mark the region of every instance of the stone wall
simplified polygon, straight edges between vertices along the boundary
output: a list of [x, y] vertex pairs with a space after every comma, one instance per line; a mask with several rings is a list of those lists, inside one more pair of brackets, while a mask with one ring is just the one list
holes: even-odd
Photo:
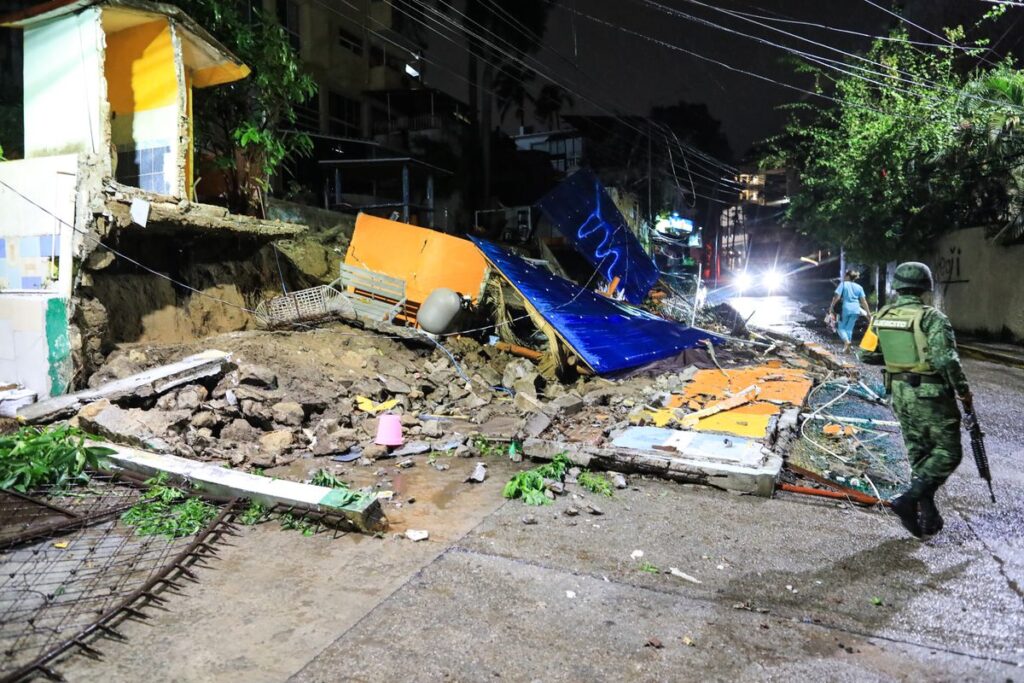
[[930, 261], [936, 281], [935, 302], [948, 314], [956, 330], [994, 336], [1009, 340], [1024, 341], [1024, 289], [1021, 285], [1021, 275], [1024, 271], [1024, 245], [1002, 246], [994, 244], [986, 238], [984, 228], [973, 228], [947, 234], [938, 240], [936, 251]]

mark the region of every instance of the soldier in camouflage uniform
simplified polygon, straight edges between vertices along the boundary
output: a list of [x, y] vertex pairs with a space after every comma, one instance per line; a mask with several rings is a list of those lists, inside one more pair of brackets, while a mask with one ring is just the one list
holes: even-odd
[[894, 286], [899, 295], [896, 302], [880, 310], [872, 322], [880, 348], [861, 355], [866, 364], [885, 364], [886, 385], [892, 397], [892, 407], [900, 423], [912, 470], [910, 488], [889, 502], [906, 529], [917, 537], [930, 536], [941, 530], [944, 521], [934, 502], [935, 492], [955, 470], [962, 458], [960, 427], [961, 417], [957, 401], [958, 396], [968, 411], [972, 410], [972, 397], [958, 356], [953, 329], [947, 317], [940, 311], [923, 303], [922, 295], [933, 288], [932, 273], [924, 263], [908, 262], [896, 268]]

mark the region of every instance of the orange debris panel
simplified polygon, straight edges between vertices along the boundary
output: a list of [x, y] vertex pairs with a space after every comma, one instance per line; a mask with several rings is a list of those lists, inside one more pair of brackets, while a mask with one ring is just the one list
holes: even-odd
[[755, 400], [725, 411], [700, 419], [694, 428], [699, 431], [712, 431], [753, 438], [762, 438], [766, 435], [772, 416], [780, 413], [784, 404], [801, 406], [814, 383], [801, 369], [779, 367], [772, 363], [753, 367], [727, 369], [727, 375], [717, 369], [699, 370], [682, 393], [671, 397], [665, 407], [670, 410], [683, 407], [694, 410], [710, 407], [756, 384], [760, 391]]
[[812, 381], [802, 370], [791, 368], [759, 366], [745, 368], [731, 368], [727, 370], [727, 376], [717, 369], [699, 370], [680, 396], [674, 396], [670, 407], [679, 407], [691, 400], [700, 401], [710, 396], [712, 401], [722, 400], [753, 385], [760, 387], [759, 401], [778, 401], [801, 406], [812, 386]]
[[477, 302], [482, 294], [488, 267], [483, 255], [472, 242], [429, 229], [389, 220], [361, 213], [357, 218], [355, 228], [345, 259], [346, 264], [406, 280], [406, 299], [417, 307], [437, 288], [449, 288]]

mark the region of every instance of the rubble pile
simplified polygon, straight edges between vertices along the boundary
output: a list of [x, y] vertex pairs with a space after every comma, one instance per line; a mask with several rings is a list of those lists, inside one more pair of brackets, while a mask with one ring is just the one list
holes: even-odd
[[[426, 338], [381, 335], [340, 323], [323, 329], [290, 332], [244, 331], [207, 339], [203, 344], [232, 354], [219, 371], [163, 392], [137, 389], [91, 402], [80, 409], [75, 419], [86, 430], [120, 443], [246, 469], [279, 467], [301, 459], [350, 454], [358, 465], [404, 453], [375, 443], [380, 414], [399, 414], [409, 453], [444, 451], [468, 457], [479, 454], [478, 435], [490, 441], [522, 441], [539, 437], [552, 441], [600, 446], [630, 425], [630, 416], [639, 409], [668, 405], [674, 392], [682, 391], [697, 372], [691, 367], [615, 380], [583, 376], [568, 384], [543, 377], [533, 362], [463, 336], [443, 342], [458, 365]], [[114, 352], [88, 382], [94, 389], [201, 350], [195, 343], [175, 345], [127, 345]], [[718, 354], [726, 367], [748, 362], [753, 353]]]

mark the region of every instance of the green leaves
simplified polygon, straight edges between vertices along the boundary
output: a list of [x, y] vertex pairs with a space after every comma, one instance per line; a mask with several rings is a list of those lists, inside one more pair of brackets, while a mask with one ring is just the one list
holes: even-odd
[[45, 486], [62, 487], [75, 483], [83, 483], [89, 480], [85, 470], [97, 468], [101, 457], [114, 452], [109, 448], [87, 445], [88, 441], [97, 439], [80, 430], [66, 425], [43, 428], [26, 426], [11, 434], [0, 436], [0, 488], [24, 492]]
[[590, 472], [591, 471], [582, 471], [578, 478], [579, 485], [584, 488], [593, 493], [609, 497], [613, 497], [613, 489], [611, 483], [603, 475]]
[[252, 19], [247, 15], [246, 4], [228, 0], [171, 0], [208, 30], [253, 71], [247, 78], [234, 83], [195, 91], [194, 112], [198, 147], [224, 175], [228, 188], [230, 210], [244, 213], [258, 213], [261, 195], [269, 189], [269, 179], [288, 158], [310, 155], [313, 145], [311, 138], [303, 133], [286, 132], [297, 120], [296, 108], [310, 101], [317, 92], [317, 84], [304, 70], [283, 29], [273, 18], [257, 13]]
[[217, 513], [216, 507], [198, 498], [188, 497], [184, 491], [166, 485], [166, 473], [161, 474], [147, 481], [149, 488], [140, 502], [122, 514], [121, 519], [124, 523], [135, 528], [137, 534], [145, 536], [162, 535], [171, 538], [178, 538], [195, 534], [207, 526]]
[[[917, 255], [944, 232], [954, 228], [1003, 222], [1018, 209], [1014, 199], [1024, 146], [1018, 136], [1004, 134], [1024, 111], [1024, 77], [1009, 64], [978, 71], [973, 47], [964, 52], [947, 48], [920, 50], [905, 42], [906, 33], [894, 31], [895, 41], [876, 40], [866, 55], [886, 75], [870, 77], [873, 83], [849, 74], [835, 78], [808, 65], [801, 68], [832, 80], [836, 104], [826, 108], [807, 104], [790, 107], [793, 116], [785, 134], [771, 141], [774, 149], [765, 161], [787, 165], [799, 172], [802, 184], [793, 196], [786, 216], [801, 232], [818, 237], [822, 242], [842, 245], [856, 258], [876, 262]], [[962, 28], [946, 31], [952, 41], [964, 42]]]

